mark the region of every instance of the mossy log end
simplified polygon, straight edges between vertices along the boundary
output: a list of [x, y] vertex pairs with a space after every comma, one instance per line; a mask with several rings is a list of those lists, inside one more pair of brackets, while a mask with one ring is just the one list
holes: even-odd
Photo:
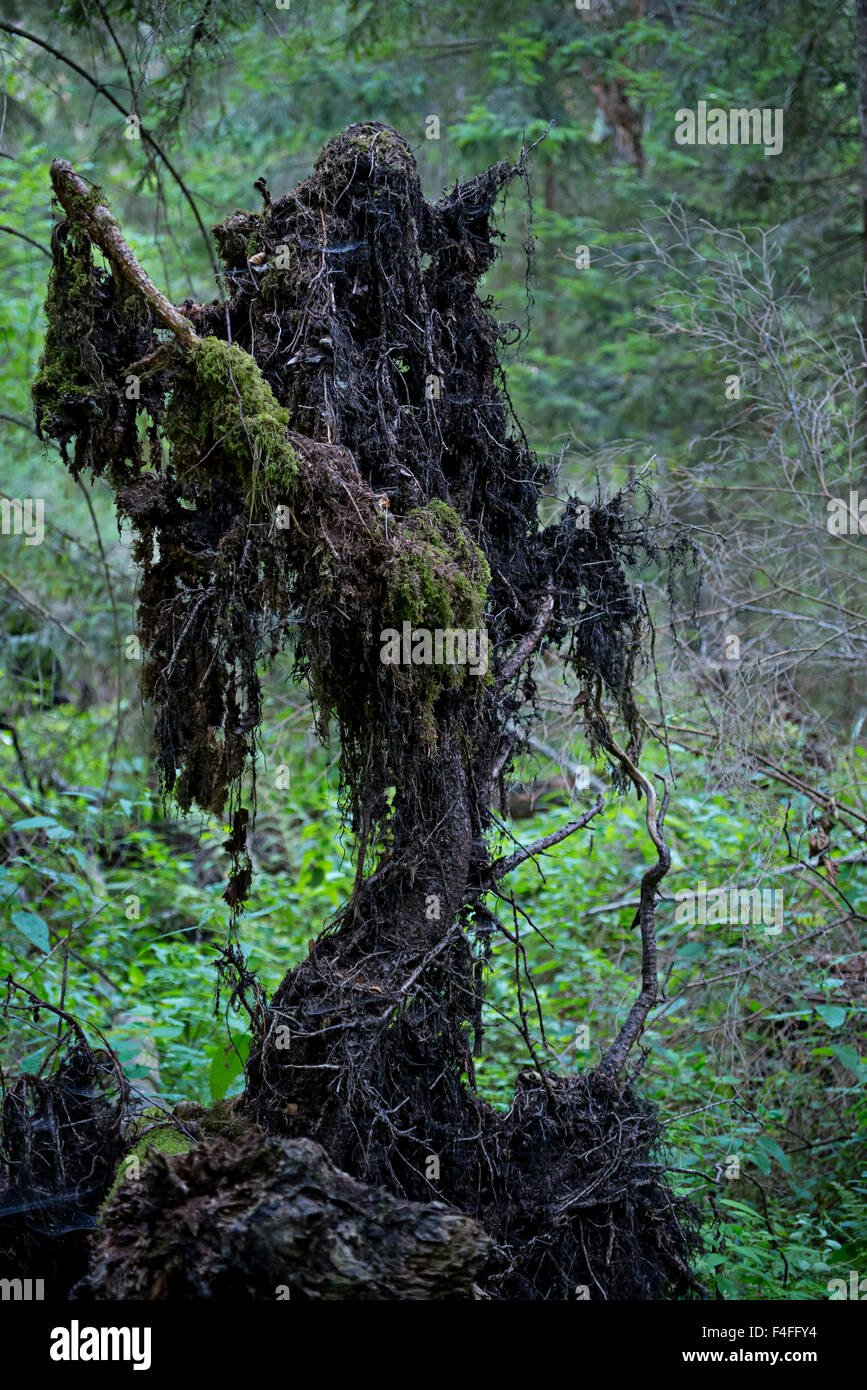
[[473, 1219], [440, 1203], [413, 1203], [360, 1183], [337, 1169], [315, 1141], [266, 1138], [254, 1128], [239, 1143], [217, 1139], [182, 1154], [151, 1153], [139, 1180], [123, 1182], [105, 1210], [89, 1276], [75, 1291], [79, 1297], [101, 1300], [225, 1299], [378, 1300], [472, 1300], [473, 1282], [490, 1243]]

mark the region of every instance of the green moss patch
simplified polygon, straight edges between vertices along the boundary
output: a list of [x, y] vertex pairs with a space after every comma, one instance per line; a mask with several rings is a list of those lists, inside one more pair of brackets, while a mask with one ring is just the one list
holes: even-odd
[[424, 507], [410, 512], [401, 534], [401, 549], [390, 580], [383, 626], [398, 626], [405, 620], [418, 627], [437, 628], [477, 628], [482, 626], [490, 571], [484, 554], [466, 535], [457, 512], [443, 501], [434, 499]]
[[154, 1150], [169, 1155], [188, 1152], [193, 1145], [193, 1141], [169, 1121], [154, 1126], [152, 1116], [143, 1118], [148, 1127], [127, 1152], [121, 1162], [104, 1201], [109, 1202], [122, 1183], [128, 1180], [135, 1180], [148, 1160], [150, 1152]]
[[214, 468], [220, 462], [247, 483], [260, 469], [265, 480], [283, 493], [290, 487], [297, 471], [298, 460], [286, 436], [290, 413], [279, 405], [253, 358], [240, 347], [209, 336], [193, 346], [189, 354], [190, 377], [186, 384], [176, 387], [167, 418], [167, 432], [181, 463], [206, 462], [210, 456]]
[[121, 1161], [105, 1200], [109, 1201], [123, 1182], [136, 1179], [154, 1151], [169, 1156], [188, 1152], [199, 1141], [218, 1137], [231, 1140], [239, 1140], [249, 1127], [249, 1120], [237, 1111], [232, 1101], [221, 1101], [208, 1108], [197, 1103], [185, 1102], [178, 1105], [175, 1112], [177, 1118], [183, 1126], [183, 1130], [161, 1110], [151, 1109], [142, 1114], [137, 1124], [138, 1136]]

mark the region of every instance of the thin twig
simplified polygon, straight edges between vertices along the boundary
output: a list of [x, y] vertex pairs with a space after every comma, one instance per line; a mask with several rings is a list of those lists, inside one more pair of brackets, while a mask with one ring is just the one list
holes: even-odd
[[36, 601], [27, 596], [4, 571], [0, 570], [0, 578], [18, 597], [28, 608], [39, 616], [55, 625], [67, 636], [86, 649], [87, 645], [80, 636], [67, 627]]
[[[43, 39], [15, 25], [0, 21], [0, 30], [35, 44], [75, 71], [118, 110], [126, 119], [130, 114], [105, 86], [72, 59]], [[210, 240], [192, 194], [160, 145], [151, 133], [139, 122], [139, 135], [155, 151], [177, 183], [190, 207], [205, 243], [212, 270], [219, 283], [219, 269], [214, 256]]]

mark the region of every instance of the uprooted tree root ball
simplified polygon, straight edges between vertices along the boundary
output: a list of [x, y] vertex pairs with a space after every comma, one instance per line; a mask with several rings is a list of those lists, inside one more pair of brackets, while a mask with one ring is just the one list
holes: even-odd
[[499, 1299], [569, 1299], [577, 1296], [618, 1300], [657, 1300], [690, 1293], [698, 1287], [687, 1263], [700, 1248], [698, 1215], [691, 1203], [675, 1197], [665, 1180], [664, 1164], [653, 1154], [662, 1137], [656, 1109], [627, 1086], [622, 1093], [592, 1071], [567, 1077], [549, 1076], [547, 1087], [537, 1072], [519, 1075], [513, 1107], [500, 1128], [494, 1198], [490, 1215], [484, 1209], [479, 1219], [495, 1237], [497, 1247], [486, 1286]]
[[107, 1048], [92, 1048], [75, 1020], [24, 988], [7, 982], [1, 1016], [40, 1033], [60, 1023], [60, 1030], [38, 1073], [24, 1073], [4, 1089], [0, 1111], [0, 1277], [43, 1279], [52, 1290], [68, 1288], [86, 1272], [92, 1234], [100, 1207], [131, 1137], [129, 1091], [116, 1056]]
[[[653, 1154], [660, 1132], [655, 1112], [618, 1079], [656, 996], [654, 901], [670, 861], [663, 834], [667, 802], [638, 768], [642, 727], [632, 688], [644, 630], [643, 601], [628, 572], [661, 556], [652, 525], [623, 495], [580, 508], [569, 498], [558, 521], [542, 526], [539, 505], [553, 481], [513, 420], [497, 354], [515, 328], [497, 323], [476, 288], [496, 256], [493, 207], [526, 165], [503, 162], [430, 203], [423, 196], [409, 144], [389, 126], [354, 125], [326, 145], [310, 178], [257, 212], [235, 212], [215, 232], [224, 268], [225, 300], [170, 306], [132, 256], [102, 198], [60, 160], [51, 172], [68, 219], [56, 229], [45, 355], [35, 389], [38, 427], [64, 447], [75, 437], [73, 468], [109, 478], [143, 570], [139, 609], [144, 694], [154, 707], [160, 775], [179, 805], [231, 814], [229, 902], [236, 917], [251, 882], [246, 847], [264, 667], [286, 649], [309, 689], [321, 735], [339, 738], [342, 806], [358, 846], [354, 894], [264, 1007], [235, 948], [220, 968], [250, 1012], [253, 1034], [242, 1107], [272, 1146], [238, 1153], [238, 1164], [267, 1169], [297, 1159], [296, 1141], [315, 1141], [342, 1173], [416, 1204], [445, 1202], [488, 1234], [481, 1288], [491, 1298], [566, 1299], [585, 1286], [591, 1298], [659, 1298], [691, 1292], [698, 1214], [671, 1191]], [[524, 1035], [538, 1068], [521, 1076], [511, 1111], [501, 1116], [476, 1094], [473, 1072], [493, 936], [514, 937], [488, 906], [500, 880], [532, 851], [492, 860], [488, 842], [496, 803], [537, 708], [531, 662], [547, 650], [578, 679], [590, 747], [606, 756], [615, 782], [644, 796], [653, 859], [641, 882], [642, 993], [596, 1072], [558, 1077], [536, 1058], [519, 997]], [[489, 664], [389, 663], [381, 658], [384, 633], [403, 629], [485, 631]], [[190, 1155], [160, 1159], [162, 1187], [214, 1160]], [[602, 802], [534, 849], [582, 829]], [[141, 386], [132, 406], [122, 388], [131, 377]], [[151, 1259], [130, 1237], [129, 1259]], [[109, 268], [94, 269], [93, 245]]]

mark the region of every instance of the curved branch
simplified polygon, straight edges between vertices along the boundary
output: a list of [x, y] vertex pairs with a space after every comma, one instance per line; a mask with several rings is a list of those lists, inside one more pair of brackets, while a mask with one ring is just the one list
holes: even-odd
[[0, 225], [0, 232], [8, 234], [19, 238], [30, 244], [38, 249], [45, 255], [51, 258], [51, 251], [39, 242], [12, 227], [5, 225]]
[[600, 692], [597, 691], [593, 714], [589, 716], [595, 733], [604, 749], [618, 761], [639, 793], [644, 795], [646, 803], [645, 819], [649, 835], [657, 852], [657, 862], [646, 870], [641, 880], [638, 910], [631, 925], [640, 925], [642, 952], [641, 988], [617, 1037], [596, 1068], [599, 1075], [613, 1082], [622, 1070], [630, 1051], [641, 1035], [650, 1011], [658, 1001], [657, 952], [655, 921], [655, 904], [658, 885], [670, 869], [671, 855], [664, 838], [663, 826], [669, 798], [669, 787], [666, 779], [661, 777], [664, 789], [662, 805], [658, 806], [656, 791], [651, 782], [615, 741], [600, 706]]
[[33, 434], [38, 436], [36, 429], [28, 422], [17, 417], [0, 411], [0, 420], [19, 426]]
[[615, 1041], [603, 1057], [597, 1069], [599, 1074], [613, 1081], [623, 1068], [631, 1049], [642, 1033], [649, 1013], [658, 1001], [657, 954], [655, 923], [655, 900], [657, 887], [670, 868], [670, 852], [664, 842], [658, 853], [658, 861], [646, 871], [641, 880], [639, 908], [631, 925], [640, 925], [642, 948], [642, 966], [641, 989]]

